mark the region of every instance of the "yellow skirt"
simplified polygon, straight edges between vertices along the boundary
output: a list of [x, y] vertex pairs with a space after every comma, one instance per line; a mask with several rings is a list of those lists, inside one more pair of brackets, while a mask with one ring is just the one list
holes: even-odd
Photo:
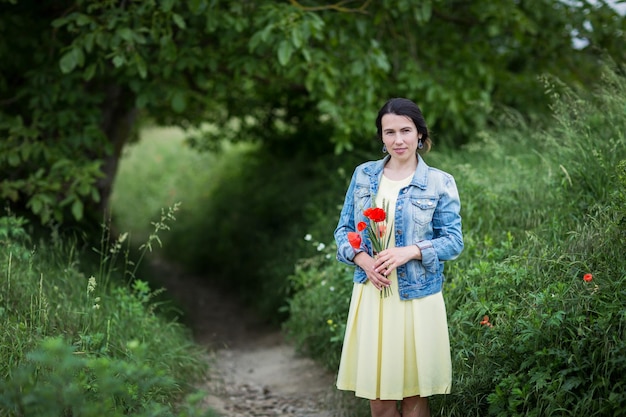
[[392, 294], [385, 298], [380, 298], [380, 292], [368, 281], [364, 284], [354, 284], [347, 323], [337, 381], [337, 389], [354, 391], [356, 396], [369, 399], [396, 400], [418, 395], [423, 397], [450, 393], [452, 376], [449, 338], [444, 300], [441, 292], [422, 298], [405, 301], [399, 300], [396, 271], [390, 277], [392, 281]]

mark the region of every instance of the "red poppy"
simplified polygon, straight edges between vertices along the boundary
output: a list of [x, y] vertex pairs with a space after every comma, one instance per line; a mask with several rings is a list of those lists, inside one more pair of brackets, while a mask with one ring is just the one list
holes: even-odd
[[592, 281], [593, 277], [594, 276], [590, 273], [586, 273], [583, 277], [583, 279], [585, 282], [589, 282]]
[[347, 236], [350, 244], [354, 249], [359, 249], [362, 241], [361, 236], [358, 232], [348, 232]]
[[364, 222], [362, 221], [357, 224], [357, 229], [358, 231], [362, 231], [366, 229], [367, 228], [367, 224]]
[[482, 325], [489, 327], [493, 327], [492, 323], [490, 323], [488, 315], [485, 315], [480, 323]]
[[384, 221], [386, 218], [386, 214], [385, 212], [382, 208], [376, 207], [372, 208], [369, 208], [363, 211], [364, 216], [373, 221], [377, 223], [380, 222]]

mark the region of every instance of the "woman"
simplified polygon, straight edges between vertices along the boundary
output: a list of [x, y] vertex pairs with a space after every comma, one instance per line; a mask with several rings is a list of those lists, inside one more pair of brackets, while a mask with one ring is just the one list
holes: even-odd
[[[382, 140], [384, 153], [389, 153], [383, 159], [364, 163], [356, 168], [348, 188], [335, 235], [338, 248], [337, 260], [355, 266], [353, 289], [337, 382], [338, 389], [354, 391], [356, 396], [369, 399], [372, 417], [417, 417], [430, 416], [428, 397], [435, 394], [448, 394], [451, 387], [451, 358], [446, 313], [442, 291], [444, 261], [457, 258], [463, 248], [459, 197], [454, 178], [445, 172], [428, 166], [419, 154], [430, 150], [431, 142], [424, 118], [418, 106], [407, 98], [393, 98], [380, 109], [376, 122], [378, 137]], [[369, 207], [386, 207], [386, 218], [389, 247], [374, 255], [371, 239], [361, 225], [369, 221], [362, 212]], [[348, 239], [349, 232], [356, 233], [363, 237], [360, 244], [352, 238]], [[384, 288], [390, 289], [390, 296], [380, 296]], [[401, 415], [396, 405], [401, 400]]]

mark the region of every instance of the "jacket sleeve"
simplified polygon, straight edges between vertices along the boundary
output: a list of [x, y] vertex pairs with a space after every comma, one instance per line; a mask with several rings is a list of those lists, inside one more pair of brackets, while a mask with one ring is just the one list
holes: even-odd
[[445, 185], [440, 194], [438, 203], [433, 216], [433, 239], [421, 241], [416, 244], [420, 249], [422, 253], [422, 263], [426, 270], [433, 272], [438, 271], [440, 262], [454, 259], [458, 257], [462, 251], [464, 246], [461, 224], [460, 207], [460, 199], [454, 178], [450, 175], [446, 175]]
[[334, 232], [334, 236], [337, 246], [337, 260], [338, 260], [349, 265], [355, 265], [354, 258], [357, 254], [365, 250], [362, 242], [360, 249], [354, 249], [349, 242], [347, 236], [348, 232], [352, 232], [356, 231], [354, 215], [354, 206], [355, 202], [354, 197], [354, 192], [356, 184], [356, 176], [357, 170], [355, 170], [352, 177], [347, 191], [345, 197], [337, 227]]

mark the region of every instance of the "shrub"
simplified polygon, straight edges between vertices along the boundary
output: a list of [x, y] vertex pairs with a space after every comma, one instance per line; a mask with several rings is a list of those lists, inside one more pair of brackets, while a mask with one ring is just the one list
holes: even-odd
[[93, 264], [74, 246], [42, 240], [32, 249], [21, 226], [25, 222], [10, 218], [1, 220], [0, 224], [10, 225], [10, 233], [2, 232], [2, 244], [7, 250], [0, 251], [0, 265], [6, 274], [0, 288], [0, 414], [10, 416], [33, 415], [135, 415], [172, 415], [178, 403], [190, 413], [194, 408], [180, 402], [193, 388], [193, 383], [203, 376], [207, 368], [203, 349], [192, 342], [188, 330], [175, 320], [167, 320], [163, 314], [168, 305], [155, 303], [155, 297], [160, 291], [152, 291], [146, 282], [131, 275], [127, 284], [128, 269], [119, 270], [120, 264], [116, 259], [122, 248], [122, 238], [98, 250], [102, 255], [100, 264]]

